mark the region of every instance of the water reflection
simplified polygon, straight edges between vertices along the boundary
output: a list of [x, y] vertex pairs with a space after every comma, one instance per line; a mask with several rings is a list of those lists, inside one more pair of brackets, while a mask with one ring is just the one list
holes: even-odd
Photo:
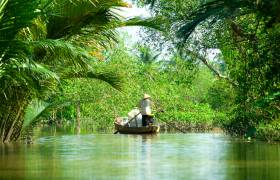
[[237, 142], [230, 144], [230, 148], [227, 148], [227, 158], [226, 156], [227, 164], [227, 179], [280, 179], [280, 162], [279, 164], [280, 156], [280, 150], [279, 145], [263, 143], [264, 142], [245, 142], [243, 143]]
[[149, 135], [100, 135], [69, 135], [47, 136], [38, 139], [31, 145], [27, 145], [17, 144], [0, 146], [0, 179], [35, 179], [39, 178], [48, 179], [143, 179], [252, 179], [280, 179], [280, 168], [279, 164], [280, 156], [280, 145], [276, 144], [270, 144], [259, 142], [249, 142], [232, 139], [223, 135], [211, 134], [161, 134], [153, 136]]

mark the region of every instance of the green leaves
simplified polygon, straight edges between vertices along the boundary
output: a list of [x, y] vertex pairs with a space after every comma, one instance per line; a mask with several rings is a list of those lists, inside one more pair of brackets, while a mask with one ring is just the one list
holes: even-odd
[[[177, 33], [178, 37], [181, 38], [182, 42], [184, 43], [192, 33], [199, 24], [204, 23], [208, 23], [212, 24], [221, 20], [225, 22], [225, 19], [229, 19], [234, 20], [234, 18], [244, 16], [250, 14], [256, 14], [267, 19], [272, 18], [270, 22], [271, 24], [279, 22], [279, 15], [280, 3], [276, 0], [271, 1], [265, 0], [261, 1], [241, 0], [212, 0], [198, 6], [194, 11], [193, 10], [190, 14], [186, 14], [187, 18], [179, 22], [179, 29]], [[267, 11], [267, 9], [271, 9], [271, 11]]]
[[54, 68], [54, 70], [58, 72], [59, 70], [63, 72], [63, 69], [68, 69], [65, 67], [73, 67], [87, 69], [89, 68], [89, 62], [94, 60], [94, 56], [93, 58], [85, 49], [78, 46], [76, 46], [72, 43], [66, 41], [60, 40], [50, 40], [46, 39], [46, 40], [35, 41], [31, 42], [30, 43], [34, 50], [34, 60], [47, 65], [50, 67]]
[[106, 0], [97, 1], [75, 0], [70, 2], [65, 0], [61, 1], [54, 1], [48, 9], [48, 13], [47, 29], [48, 33], [47, 37], [51, 39], [56, 39], [68, 37], [84, 32], [88, 33], [97, 34], [100, 32], [104, 31], [105, 27], [110, 27], [110, 22], [115, 21], [120, 21], [119, 16], [113, 11], [110, 9], [117, 7], [124, 6], [127, 5], [116, 0], [104, 1]]
[[138, 54], [139, 60], [139, 61], [145, 64], [146, 65], [150, 65], [154, 63], [156, 63], [157, 60], [160, 54], [161, 53], [156, 53], [151, 50], [148, 46], [138, 46], [139, 56]]
[[25, 129], [36, 123], [43, 117], [47, 117], [48, 113], [60, 109], [64, 107], [69, 106], [75, 103], [76, 102], [68, 99], [69, 100], [62, 99], [64, 100], [58, 100], [56, 99], [52, 101], [48, 102], [41, 100], [37, 99], [33, 99], [28, 105], [25, 111], [25, 113], [23, 121], [23, 128]]
[[34, 99], [28, 106], [26, 109], [25, 113], [24, 118], [23, 128], [26, 128], [39, 118], [50, 105], [49, 103], [44, 102], [37, 99]]
[[159, 16], [155, 17], [147, 18], [142, 18], [138, 17], [132, 18], [124, 22], [124, 25], [127, 26], [140, 26], [148, 28], [151, 28], [157, 30], [162, 31], [165, 29], [162, 26], [165, 20], [163, 17]]
[[21, 29], [30, 25], [31, 25], [33, 19], [39, 16], [40, 14], [40, 10], [38, 9], [39, 5], [40, 2], [37, 0], [33, 1], [29, 1], [27, 2], [23, 0], [10, 1], [4, 0], [5, 1], [1, 1], [0, 8], [0, 40], [13, 40], [17, 34]]
[[[125, 25], [121, 17], [117, 15], [113, 8], [129, 6], [128, 4], [118, 0], [74, 0], [70, 1], [66, 0], [43, 0], [39, 1], [9, 0], [4, 0], [0, 2], [0, 83], [1, 87], [0, 98], [1, 102], [11, 103], [11, 106], [2, 105], [0, 111], [0, 119], [8, 119], [11, 112], [14, 111], [19, 114], [17, 120], [9, 120], [12, 124], [16, 124], [18, 130], [10, 129], [6, 129], [2, 132], [9, 132], [9, 136], [17, 138], [20, 133], [24, 109], [26, 104], [30, 103], [32, 99], [44, 99], [56, 93], [62, 78], [95, 78], [107, 82], [116, 88], [120, 89], [120, 83], [119, 76], [109, 69], [109, 71], [95, 70], [93, 65], [98, 64], [95, 55], [102, 54], [102, 51], [110, 45], [117, 41], [117, 36], [114, 29]], [[28, 114], [27, 121], [28, 122], [40, 115], [43, 110], [40, 106], [48, 106], [42, 103], [36, 104], [37, 113]], [[24, 104], [20, 106], [15, 106], [19, 104]], [[11, 111], [10, 107], [15, 107]], [[19, 98], [20, 93], [23, 97]], [[12, 100], [9, 98], [16, 97]]]
[[78, 71], [74, 73], [73, 72], [69, 73], [65, 73], [62, 77], [63, 79], [78, 78], [87, 78], [100, 80], [106, 82], [113, 87], [119, 90], [121, 90], [121, 80], [119, 75], [114, 72], [106, 71], [102, 72], [86, 71]]

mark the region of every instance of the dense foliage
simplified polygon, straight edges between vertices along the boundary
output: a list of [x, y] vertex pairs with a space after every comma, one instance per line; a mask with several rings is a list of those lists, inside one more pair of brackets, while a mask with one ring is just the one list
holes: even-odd
[[[114, 89], [103, 83], [96, 83], [96, 80], [77, 80], [69, 81], [62, 87], [64, 88], [62, 97], [66, 99], [72, 98], [81, 101], [81, 120], [82, 130], [87, 132], [96, 131], [112, 131], [114, 118], [118, 116], [127, 116], [128, 112], [138, 105], [144, 93], [150, 94], [154, 103], [154, 111], [157, 121], [163, 125], [167, 122], [173, 126], [177, 126], [182, 129], [196, 131], [207, 130], [212, 129], [215, 119], [219, 114], [214, 111], [207, 102], [208, 92], [213, 84], [215, 79], [209, 70], [202, 67], [195, 66], [178, 55], [171, 56], [169, 61], [161, 61], [159, 57], [155, 59], [152, 51], [145, 47], [143, 52], [143, 47], [139, 47], [138, 53], [135, 55], [131, 54], [128, 49], [121, 45], [119, 47], [108, 54], [105, 61], [100, 62], [101, 66], [105, 65], [117, 71], [123, 78], [121, 91]], [[62, 111], [65, 115], [64, 119], [72, 120], [67, 115], [70, 111], [66, 109]], [[72, 111], [72, 119], [76, 119], [76, 111]], [[143, 59], [144, 54], [151, 59]], [[148, 51], [151, 55], [146, 55]], [[159, 111], [164, 109], [164, 113]]]
[[[227, 91], [233, 91], [235, 95], [231, 96], [235, 103], [232, 103], [231, 99], [228, 103], [229, 107], [228, 111], [230, 119], [223, 121], [224, 126], [230, 133], [242, 135], [254, 135], [251, 130], [257, 128], [257, 134], [263, 137], [271, 133], [274, 126], [276, 136], [272, 139], [280, 139], [277, 134], [279, 121], [279, 114], [280, 110], [279, 105], [279, 52], [279, 21], [280, 3], [276, 0], [272, 1], [264, 0], [257, 1], [251, 0], [236, 0], [232, 1], [224, 0], [196, 1], [186, 1], [178, 0], [170, 2], [165, 0], [153, 0], [144, 2], [151, 4], [152, 11], [156, 15], [162, 16], [166, 21], [166, 27], [168, 31], [167, 39], [184, 53], [190, 56], [196, 55], [197, 59], [203, 63], [214, 73], [222, 79], [225, 79], [232, 85], [223, 87]], [[200, 57], [205, 53], [213, 51], [213, 49], [220, 51], [219, 56], [214, 59], [213, 63], [206, 58]], [[213, 102], [216, 100], [222, 101], [224, 100], [216, 97], [209, 101]], [[222, 69], [213, 64], [217, 62], [224, 67]], [[212, 95], [216, 94], [215, 90], [210, 90]], [[216, 88], [222, 84], [217, 81]], [[220, 107], [211, 106], [216, 109]]]
[[[144, 93], [150, 93], [155, 103], [155, 110], [164, 109], [165, 113], [157, 113], [158, 120], [182, 128], [196, 130], [207, 130], [214, 126], [221, 126], [232, 134], [251, 136], [257, 135], [268, 140], [279, 140], [280, 110], [279, 58], [280, 42], [280, 4], [278, 0], [211, 0], [207, 1], [193, 0], [188, 1], [180, 0], [169, 1], [165, 0], [134, 1], [141, 5], [149, 5], [153, 19], [144, 21], [136, 18], [125, 20], [118, 15], [115, 9], [121, 7], [129, 7], [130, 5], [119, 0], [76, 0], [72, 1], [62, 0], [37, 0], [28, 2], [21, 0], [1, 0], [0, 5], [0, 123], [0, 142], [16, 141], [24, 129], [37, 122], [54, 122], [59, 124], [77, 121], [77, 127], [82, 126], [82, 130], [111, 130], [113, 121], [116, 116], [123, 116], [138, 103]], [[138, 45], [129, 50], [121, 43], [117, 44], [118, 40], [115, 28], [130, 25], [147, 26], [163, 30], [159, 33], [154, 31], [146, 31], [146, 45]]]
[[[136, 19], [125, 21], [112, 9], [119, 7], [126, 7], [129, 5], [119, 0], [104, 1], [76, 0], [72, 1], [62, 0], [41, 1], [37, 0], [28, 2], [21, 0], [3, 0], [0, 4], [0, 55], [0, 83], [1, 87], [0, 98], [0, 134], [1, 142], [6, 142], [17, 140], [21, 133], [24, 122], [24, 118], [33, 118], [37, 116], [36, 113], [25, 113], [29, 106], [41, 100], [48, 101], [49, 97], [56, 93], [61, 83], [64, 79], [85, 77], [101, 79], [118, 88], [119, 81], [115, 74], [99, 71], [95, 71], [93, 67], [94, 62], [98, 59], [101, 51], [105, 48], [112, 45], [116, 42], [116, 34], [113, 28], [129, 25], [152, 25], [151, 21], [141, 21], [141, 19]], [[49, 106], [49, 104], [39, 102], [39, 105]], [[38, 114], [42, 112], [42, 108], [38, 108]]]

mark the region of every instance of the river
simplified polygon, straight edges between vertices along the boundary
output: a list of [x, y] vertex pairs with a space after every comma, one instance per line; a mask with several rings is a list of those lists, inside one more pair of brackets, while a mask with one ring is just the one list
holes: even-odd
[[250, 179], [254, 180], [261, 179], [280, 179], [280, 144], [269, 144], [264, 142], [235, 139], [221, 134], [213, 134], [209, 133], [203, 134], [191, 133], [189, 134], [169, 134], [147, 135], [121, 135], [103, 134], [81, 135], [61, 135], [38, 137], [33, 144], [19, 144], [0, 145], [0, 179], [99, 179], [137, 179], [141, 180], [146, 179], [211, 179], [215, 180], [224, 179]]

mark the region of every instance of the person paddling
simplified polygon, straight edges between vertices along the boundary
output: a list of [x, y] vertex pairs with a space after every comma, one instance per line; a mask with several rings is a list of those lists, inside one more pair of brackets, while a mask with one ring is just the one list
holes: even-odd
[[151, 96], [147, 94], [144, 94], [144, 96], [142, 100], [140, 101], [139, 105], [140, 111], [142, 115], [142, 126], [146, 126], [153, 123], [152, 107], [153, 103], [152, 104]]

